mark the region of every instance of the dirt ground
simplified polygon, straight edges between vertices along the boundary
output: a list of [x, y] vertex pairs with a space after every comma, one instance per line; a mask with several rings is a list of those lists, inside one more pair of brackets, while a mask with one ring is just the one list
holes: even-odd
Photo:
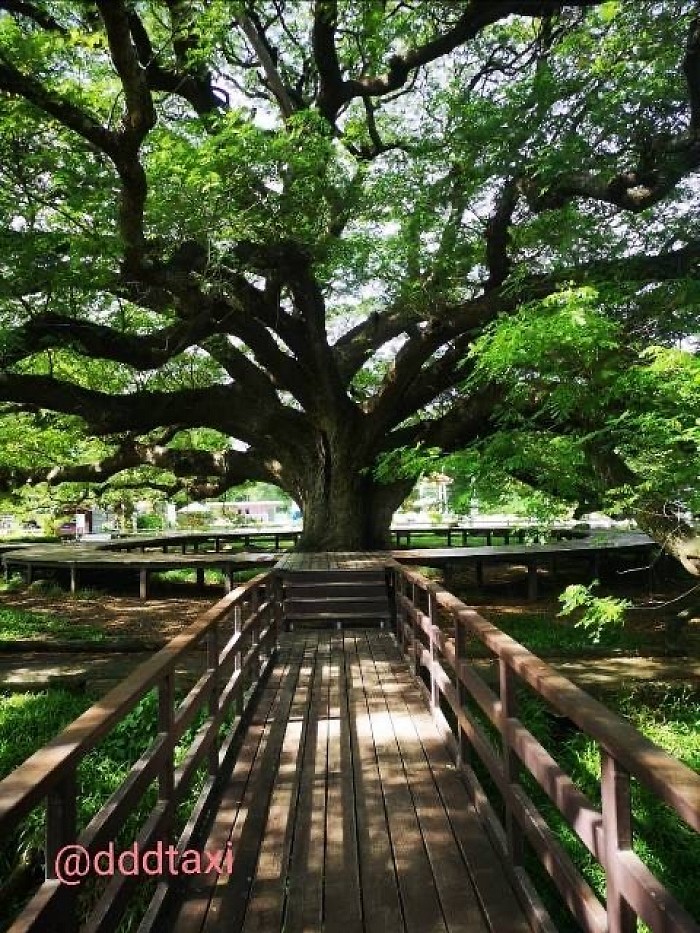
[[[142, 601], [134, 595], [132, 586], [116, 592], [90, 591], [75, 598], [55, 590], [45, 593], [34, 586], [0, 594], [0, 606], [56, 615], [76, 622], [102, 628], [108, 636], [159, 642], [172, 637], [223, 596], [223, 587], [211, 584], [202, 592], [191, 584], [159, 582], [150, 600]], [[562, 561], [556, 574], [542, 569], [539, 575], [540, 600], [527, 602], [526, 568], [496, 565], [485, 567], [483, 588], [476, 587], [474, 568], [456, 569], [446, 574], [430, 574], [468, 604], [477, 607], [487, 616], [491, 615], [536, 613], [550, 617], [553, 624], [568, 624], [557, 617], [560, 607], [558, 596], [569, 583], [590, 583], [590, 574], [584, 561]], [[641, 608], [632, 611], [635, 628], [663, 641], [666, 621], [689, 602], [682, 596], [693, 586], [692, 578], [681, 579], [671, 574], [659, 574], [651, 587], [648, 573], [620, 574], [613, 571], [608, 573], [598, 592], [627, 598]], [[700, 640], [700, 617], [690, 621], [689, 632]], [[700, 590], [691, 596], [691, 605], [700, 611]]]
[[183, 585], [161, 593], [155, 598], [143, 601], [134, 596], [103, 593], [88, 598], [54, 594], [45, 595], [30, 588], [8, 593], [0, 593], [0, 606], [53, 615], [79, 623], [102, 629], [110, 637], [142, 639], [148, 642], [166, 640], [174, 636], [223, 596], [223, 588], [208, 586], [204, 593], [198, 593], [195, 588]]

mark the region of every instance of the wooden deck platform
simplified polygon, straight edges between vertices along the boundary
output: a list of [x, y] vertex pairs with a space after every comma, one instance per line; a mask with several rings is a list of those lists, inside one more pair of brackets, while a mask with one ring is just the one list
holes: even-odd
[[345, 933], [468, 933], [491, 930], [501, 933], [524, 933], [530, 928], [476, 814], [424, 700], [391, 635], [375, 631], [284, 634], [275, 667], [256, 705], [232, 774], [227, 779], [202, 848], [211, 852], [231, 843], [236, 857], [232, 876], [200, 875], [185, 891], [167, 927], [181, 933], [200, 931], [341, 931]]

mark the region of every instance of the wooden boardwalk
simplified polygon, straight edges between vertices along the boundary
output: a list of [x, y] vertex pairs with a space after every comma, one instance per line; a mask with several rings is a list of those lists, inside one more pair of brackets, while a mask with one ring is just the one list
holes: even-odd
[[477, 933], [488, 930], [506, 933], [530, 929], [458, 775], [429, 710], [392, 636], [378, 631], [324, 632], [284, 634], [275, 666], [255, 708], [232, 774], [227, 780], [203, 846], [211, 852], [231, 843], [236, 854], [232, 876], [201, 875], [185, 892], [167, 928], [182, 933], [198, 931], [341, 931], [345, 933]]

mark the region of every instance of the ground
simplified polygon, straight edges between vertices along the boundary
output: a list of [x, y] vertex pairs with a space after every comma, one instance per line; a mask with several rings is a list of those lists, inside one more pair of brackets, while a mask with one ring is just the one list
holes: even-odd
[[[484, 588], [476, 588], [473, 568], [453, 572], [441, 582], [468, 604], [476, 606], [490, 620], [540, 655], [558, 660], [563, 672], [591, 690], [603, 683], [645, 679], [685, 680], [700, 687], [700, 618], [691, 619], [680, 648], [669, 645], [665, 624], [679, 611], [676, 601], [664, 607], [659, 605], [676, 599], [689, 589], [687, 580], [667, 577], [649, 592], [648, 574], [626, 575], [608, 580], [606, 590], [648, 607], [628, 613], [631, 623], [620, 639], [593, 648], [587, 645], [585, 635], [573, 627], [571, 620], [559, 618], [558, 594], [569, 582], [589, 582], [586, 565], [573, 559], [560, 566], [557, 576], [541, 573], [541, 599], [535, 603], [527, 602], [524, 569], [498, 565], [487, 568]], [[52, 643], [65, 642], [65, 634], [36, 633], [26, 647], [42, 651], [19, 652], [16, 640], [12, 651], [0, 650], [0, 680], [14, 668], [21, 668], [32, 683], [36, 673], [54, 669], [59, 673], [84, 669], [92, 653], [101, 655], [94, 660], [98, 679], [108, 687], [112, 676], [103, 681], [103, 672], [123, 675], [145, 656], [132, 650], [140, 645], [151, 650], [176, 634], [224, 594], [221, 585], [208, 584], [203, 594], [192, 584], [164, 581], [157, 584], [153, 598], [144, 603], [132, 594], [132, 587], [126, 587], [123, 593], [88, 590], [73, 597], [56, 587], [37, 585], [0, 593], [0, 608], [63, 618], [71, 625], [89, 626], [91, 632], [104, 635], [116, 650], [127, 641], [130, 654], [117, 650], [108, 664], [108, 645], [87, 644], [79, 659], [51, 652]], [[73, 652], [79, 645], [79, 639], [74, 639]]]
[[84, 623], [100, 629], [109, 637], [142, 639], [148, 642], [166, 640], [173, 637], [214, 602], [220, 594], [212, 589], [204, 594], [189, 593], [179, 596], [167, 595], [144, 602], [133, 596], [102, 593], [88, 597], [72, 598], [68, 595], [44, 594], [29, 589], [0, 594], [0, 608], [12, 608], [35, 613], [56, 615], [78, 623]]

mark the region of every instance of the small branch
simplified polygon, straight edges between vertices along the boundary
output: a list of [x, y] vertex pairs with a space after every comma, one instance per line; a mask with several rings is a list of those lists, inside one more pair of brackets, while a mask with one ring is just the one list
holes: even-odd
[[57, 21], [51, 14], [46, 11], [41, 9], [34, 4], [25, 0], [0, 0], [0, 9], [30, 19], [47, 31], [56, 32], [62, 35], [66, 35], [68, 30]]
[[266, 77], [269, 86], [280, 107], [284, 119], [290, 118], [296, 110], [289, 93], [275, 65], [267, 42], [263, 33], [258, 30], [248, 15], [240, 14], [237, 19], [241, 29], [255, 51]]

